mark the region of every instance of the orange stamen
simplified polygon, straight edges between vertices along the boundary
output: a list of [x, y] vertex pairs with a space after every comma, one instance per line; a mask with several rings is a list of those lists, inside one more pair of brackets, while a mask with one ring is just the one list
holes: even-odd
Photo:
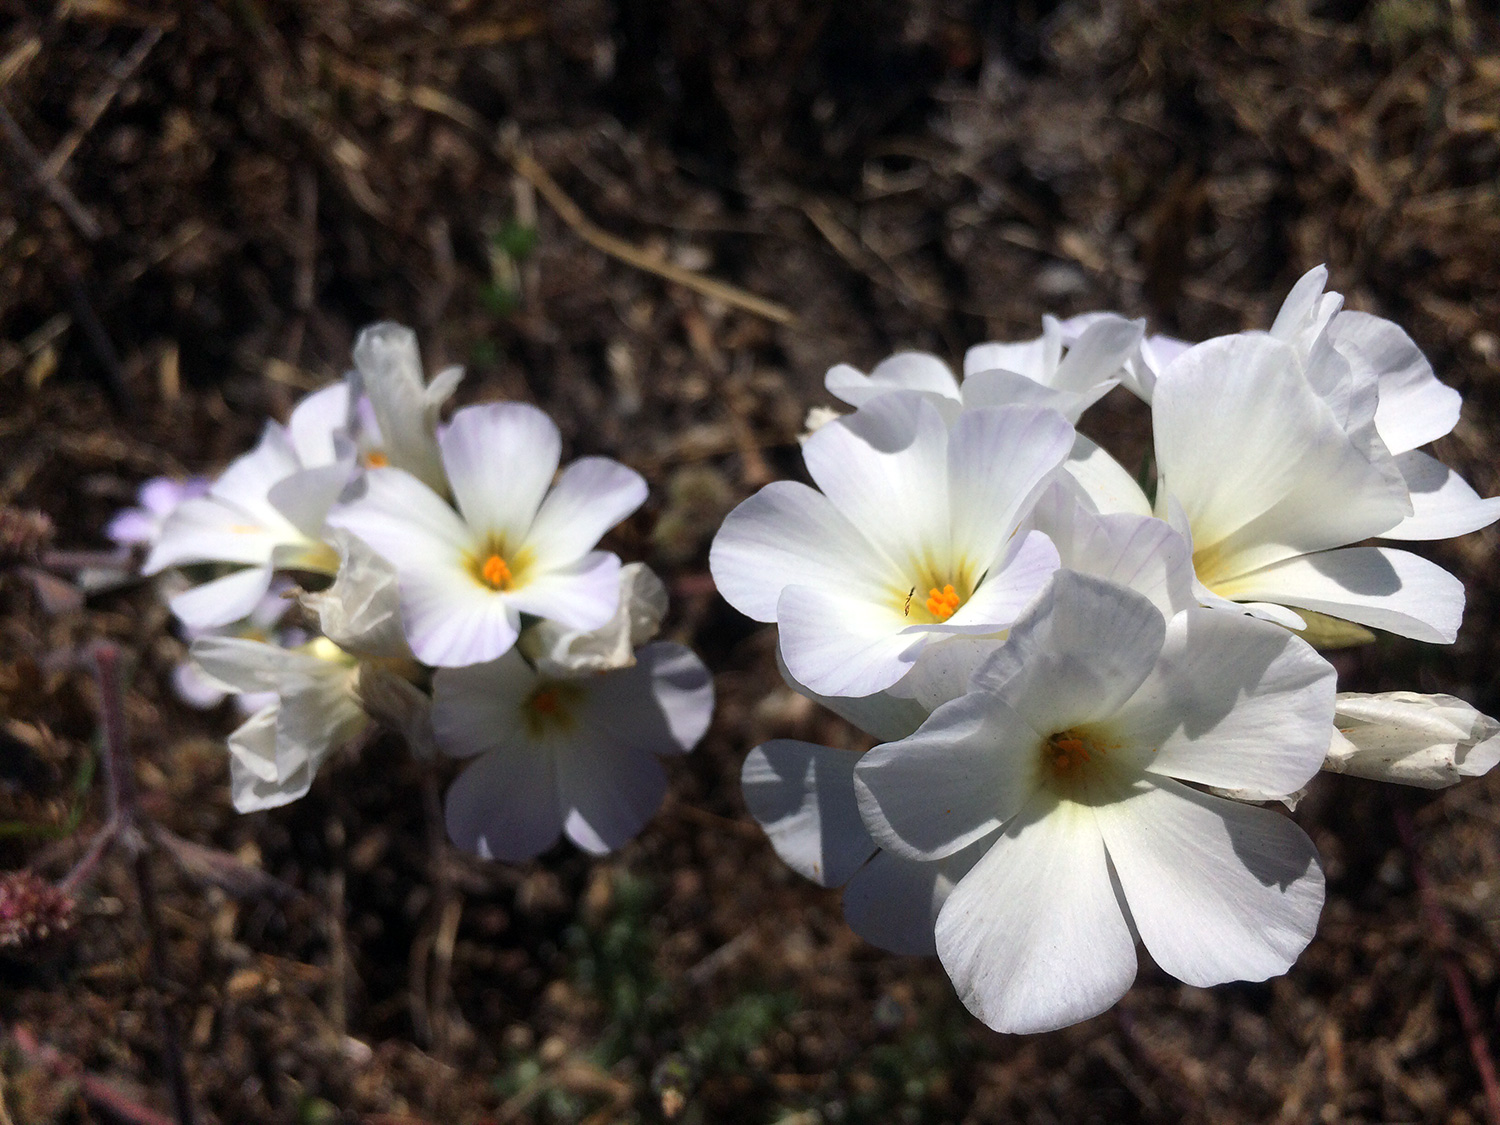
[[952, 616], [959, 607], [961, 600], [953, 585], [949, 584], [943, 587], [941, 591], [934, 587], [930, 589], [926, 605], [929, 612], [936, 618], [940, 620], [945, 620]]
[[491, 554], [482, 565], [480, 572], [480, 576], [484, 583], [493, 589], [499, 590], [507, 587], [512, 579], [512, 574], [504, 559], [499, 554]]
[[375, 450], [367, 454], [365, 458], [365, 463], [368, 468], [377, 468], [389, 466], [390, 462], [388, 457], [383, 451]]

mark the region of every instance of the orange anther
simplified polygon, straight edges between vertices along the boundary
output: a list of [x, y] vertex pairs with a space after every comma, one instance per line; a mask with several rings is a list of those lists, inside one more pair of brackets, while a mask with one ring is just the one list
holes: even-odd
[[383, 452], [379, 450], [375, 450], [368, 453], [365, 458], [365, 463], [368, 468], [375, 468], [386, 467], [390, 465], [389, 457]]
[[953, 585], [949, 584], [943, 587], [941, 591], [934, 587], [930, 589], [926, 605], [929, 612], [935, 617], [941, 620], [946, 620], [958, 609], [961, 600]]
[[480, 575], [485, 584], [496, 590], [504, 588], [511, 582], [512, 574], [504, 559], [499, 554], [491, 554], [482, 565]]

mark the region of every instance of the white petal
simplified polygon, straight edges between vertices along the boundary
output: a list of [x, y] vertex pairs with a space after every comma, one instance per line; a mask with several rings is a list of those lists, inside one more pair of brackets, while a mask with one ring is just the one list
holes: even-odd
[[359, 498], [329, 512], [328, 526], [348, 529], [401, 571], [419, 559], [429, 565], [457, 565], [456, 561], [479, 546], [478, 537], [443, 499], [415, 477], [397, 468], [380, 468], [365, 472], [357, 486], [363, 491]]
[[276, 546], [284, 541], [289, 530], [280, 519], [275, 527], [267, 528], [256, 514], [248, 512], [230, 503], [208, 498], [186, 500], [165, 519], [142, 569], [142, 574], [151, 575], [173, 565], [203, 561], [264, 565], [269, 563]]
[[1318, 769], [1326, 749], [1335, 689], [1335, 670], [1307, 644], [1274, 624], [1216, 610], [1192, 609], [1176, 615], [1169, 624], [1159, 660], [1140, 689], [1111, 720], [1111, 730], [1130, 745], [1150, 748], [1147, 767], [1153, 773], [1219, 787], [1286, 794], [1299, 790]]
[[1007, 545], [1007, 556], [992, 567], [973, 594], [947, 622], [930, 626], [933, 633], [993, 633], [1009, 626], [1042, 590], [1059, 567], [1058, 554], [1050, 539], [1043, 532], [1032, 531], [1012, 538]]
[[1313, 937], [1324, 898], [1324, 880], [1311, 839], [1283, 814], [1226, 800], [1168, 781], [1136, 788], [1128, 798], [1100, 805], [1094, 812], [1143, 945], [1164, 970], [1188, 984], [1204, 987], [1235, 980], [1258, 981], [1285, 972]]
[[978, 372], [966, 378], [963, 387], [965, 409], [1017, 405], [1024, 405], [1055, 410], [1073, 424], [1091, 406], [1117, 385], [1113, 380], [1104, 381], [1082, 391], [1061, 390], [1043, 385], [1027, 376], [1008, 371], [995, 370]]
[[854, 769], [860, 753], [790, 740], [774, 740], [751, 750], [741, 771], [742, 794], [749, 812], [761, 824], [778, 856], [797, 873], [828, 888], [844, 884], [877, 849], [861, 818], [854, 793]]
[[190, 647], [190, 658], [204, 675], [226, 689], [235, 692], [253, 692], [278, 691], [288, 676], [314, 674], [324, 662], [313, 656], [275, 645], [240, 637], [210, 635], [197, 638]]
[[1132, 476], [1104, 450], [1083, 435], [1076, 435], [1072, 450], [1062, 466], [1078, 484], [1101, 513], [1123, 512], [1145, 516], [1152, 516], [1151, 506], [1145, 494]]
[[1014, 625], [1007, 641], [974, 676], [972, 688], [997, 695], [1013, 708], [1043, 737], [1077, 725], [1111, 717], [1145, 680], [1161, 651], [1166, 625], [1161, 613], [1143, 596], [1113, 583], [1068, 571], [1058, 571], [1051, 586]]
[[524, 542], [557, 468], [560, 454], [560, 438], [556, 426], [546, 414], [529, 404], [509, 402], [484, 404], [460, 409], [438, 436], [443, 462], [457, 507], [470, 527], [481, 536], [493, 534], [512, 548]]
[[916, 733], [898, 742], [879, 745], [863, 756], [854, 773], [860, 812], [876, 843], [898, 855], [912, 860], [932, 860], [951, 855], [994, 831], [1018, 812], [1038, 789], [1039, 750], [1046, 735], [1037, 731], [999, 699], [979, 693], [972, 693], [938, 708]]
[[1112, 882], [1104, 846], [1091, 809], [1069, 803], [1047, 809], [1041, 802], [1015, 819], [976, 865], [951, 891], [936, 920], [936, 951], [967, 1008], [992, 1028], [1004, 1032], [1039, 1032], [1067, 1026], [1106, 1011], [1127, 991], [1137, 971], [1134, 939]]
[[573, 739], [558, 747], [556, 754], [559, 799], [565, 811], [564, 832], [579, 848], [598, 856], [616, 850], [636, 836], [659, 808], [667, 790], [665, 773], [655, 757], [598, 737], [590, 739]]
[[246, 617], [258, 606], [270, 587], [273, 572], [267, 567], [249, 567], [193, 587], [169, 598], [169, 607], [184, 625], [194, 629], [220, 628]]
[[[1212, 548], [1220, 557], [1217, 576], [1226, 578], [1297, 553], [1338, 546], [1380, 534], [1409, 514], [1409, 503], [1393, 465], [1373, 464], [1363, 456], [1307, 381], [1294, 351], [1272, 338], [1242, 335], [1207, 341], [1182, 354], [1163, 374], [1153, 396], [1153, 422], [1162, 488], [1181, 504], [1191, 524], [1196, 551]], [[1204, 574], [1200, 563], [1200, 577], [1218, 590], [1217, 577]]]
[[459, 667], [493, 660], [510, 650], [519, 635], [520, 612], [508, 596], [484, 587], [457, 566], [411, 566], [399, 574], [403, 629], [413, 652], [420, 662], [437, 667]]
[[282, 686], [277, 725], [277, 759], [279, 775], [284, 778], [294, 775], [304, 763], [310, 771], [316, 772], [328, 754], [344, 745], [364, 729], [368, 722], [354, 689], [356, 669], [336, 662], [319, 661], [319, 666], [312, 674], [296, 677]]
[[1414, 512], [1393, 528], [1382, 533], [1381, 538], [1400, 540], [1418, 540], [1439, 539], [1465, 534], [1487, 526], [1500, 519], [1500, 497], [1482, 499], [1462, 477], [1436, 459], [1418, 451], [1408, 451], [1395, 458], [1409, 489]]
[[513, 610], [552, 620], [572, 629], [591, 630], [605, 626], [615, 615], [620, 605], [619, 560], [613, 553], [594, 551], [573, 560], [563, 566], [530, 576], [520, 585], [504, 594], [504, 599]]
[[428, 394], [415, 335], [409, 328], [388, 321], [364, 328], [355, 342], [353, 357], [358, 379], [373, 408], [385, 452], [392, 466], [408, 471], [437, 493], [447, 492], [434, 431], [437, 409], [443, 398]]
[[277, 707], [272, 705], [256, 713], [229, 736], [231, 799], [236, 810], [245, 813], [283, 806], [303, 796], [310, 787], [313, 775], [311, 769], [305, 768], [286, 778], [277, 778], [274, 759], [276, 736], [275, 732]]
[[1052, 377], [1058, 366], [1062, 348], [1062, 326], [1051, 317], [1044, 317], [1044, 334], [1031, 340], [1011, 343], [991, 342], [970, 347], [964, 358], [964, 374], [966, 379], [978, 373], [993, 370], [1002, 370], [1022, 375], [1044, 385], [1051, 385]]
[[1147, 597], [1166, 618], [1195, 604], [1190, 546], [1166, 521], [1147, 516], [1119, 513], [1100, 515], [1086, 510], [1064, 489], [1049, 490], [1048, 497], [1065, 501], [1049, 508], [1051, 519], [1041, 525], [1057, 547], [1061, 567], [1121, 584]]
[[706, 666], [690, 649], [678, 644], [660, 642], [638, 649], [634, 666], [595, 675], [586, 680], [588, 696], [581, 722], [602, 734], [606, 732], [613, 743], [641, 754], [675, 755], [689, 752], [706, 733], [712, 716], [714, 699], [712, 678]]
[[1089, 394], [1112, 387], [1124, 364], [1137, 350], [1144, 333], [1145, 319], [1133, 320], [1105, 315], [1091, 323], [1068, 349], [1051, 380], [1051, 385], [1060, 390]]
[[647, 486], [640, 474], [615, 461], [600, 457], [585, 457], [568, 465], [542, 503], [525, 541], [539, 559], [561, 563], [578, 558], [591, 550], [603, 535], [639, 507], [647, 497]]
[[519, 740], [497, 746], [474, 760], [450, 786], [445, 799], [445, 818], [449, 837], [457, 847], [483, 858], [519, 862], [533, 858], [556, 843], [562, 831], [564, 814], [559, 802], [554, 754], [547, 748]]
[[1322, 315], [1324, 307], [1324, 294], [1328, 277], [1327, 265], [1319, 265], [1307, 271], [1295, 284], [1284, 301], [1270, 330], [1270, 335], [1291, 344], [1299, 344], [1299, 338], [1305, 337], [1307, 342], [1320, 331], [1332, 314]]
[[[827, 696], [816, 693], [796, 679], [787, 668], [779, 645], [776, 652], [778, 668], [785, 682], [797, 692], [833, 712], [879, 741], [894, 741], [913, 733], [937, 705], [924, 706], [917, 691], [904, 693], [912, 697], [898, 696], [891, 692], [879, 692], [864, 696]], [[959, 645], [952, 639], [926, 647], [911, 672], [900, 682], [903, 690], [917, 676], [925, 682], [922, 670], [929, 657], [952, 650], [980, 648], [978, 644]], [[947, 672], [947, 662], [935, 657], [942, 670], [935, 673], [939, 678]], [[984, 656], [993, 650], [999, 642], [990, 642], [983, 647]], [[939, 700], [944, 702], [963, 693], [961, 689]], [[965, 671], [962, 678], [966, 688], [968, 675]]]
[[284, 519], [309, 539], [319, 539], [324, 532], [326, 517], [347, 484], [354, 470], [352, 461], [335, 463], [298, 471], [276, 483], [268, 492], [267, 499]]
[[1299, 556], [1243, 576], [1234, 582], [1230, 596], [1236, 599], [1265, 601], [1307, 609], [1426, 642], [1453, 643], [1462, 617], [1465, 597], [1463, 583], [1436, 564], [1405, 551], [1386, 548], [1356, 547]]
[[777, 621], [777, 603], [784, 588], [792, 584], [849, 592], [874, 600], [887, 594], [901, 580], [892, 563], [880, 556], [872, 544], [818, 491], [794, 482], [773, 482], [740, 504], [729, 514], [715, 537], [710, 552], [710, 570], [721, 595], [739, 611], [758, 621]]
[[899, 567], [914, 574], [935, 545], [947, 542], [949, 527], [948, 427], [936, 409], [919, 394], [895, 392], [874, 399], [855, 413], [822, 427], [804, 444], [803, 454], [808, 473], [840, 513]]
[[274, 422], [267, 422], [256, 447], [232, 462], [209, 488], [210, 498], [228, 501], [247, 511], [275, 522], [265, 498], [273, 485], [301, 468], [293, 446], [285, 430]]
[[776, 609], [781, 651], [791, 675], [818, 694], [863, 696], [886, 689], [905, 675], [925, 645], [939, 635], [930, 630], [905, 630], [898, 608], [799, 585], [784, 588]]
[[928, 353], [897, 353], [883, 361], [867, 376], [849, 365], [841, 364], [829, 370], [825, 378], [825, 388], [835, 397], [855, 407], [860, 407], [877, 396], [899, 390], [928, 392], [956, 402], [960, 397], [958, 382], [945, 363]]
[[498, 659], [484, 664], [438, 670], [433, 677], [433, 700], [431, 716], [434, 737], [440, 749], [451, 756], [465, 757], [487, 752], [508, 745], [524, 744], [529, 739], [523, 719], [526, 700], [537, 685], [537, 677], [518, 653], [512, 651]]
[[1428, 361], [1408, 335], [1391, 321], [1362, 312], [1346, 311], [1335, 317], [1329, 327], [1329, 336], [1335, 347], [1357, 368], [1378, 378], [1379, 402], [1375, 418], [1376, 427], [1386, 446], [1395, 454], [1406, 452], [1451, 432], [1459, 419], [1461, 400], [1459, 393], [1437, 380]]
[[[949, 521], [953, 558], [968, 563], [972, 573], [981, 573], [998, 562], [1019, 522], [1051, 474], [1068, 456], [1076, 433], [1064, 417], [1052, 410], [1016, 406], [966, 409], [953, 428], [947, 447]], [[934, 543], [942, 539], [931, 539], [917, 542]]]
[[903, 859], [881, 850], [850, 879], [842, 897], [846, 924], [868, 942], [894, 953], [910, 955], [935, 955], [935, 926], [937, 917], [952, 888], [967, 874], [989, 848], [991, 841], [987, 838], [957, 854], [935, 862], [920, 862]]
[[335, 443], [335, 435], [347, 436], [350, 420], [350, 399], [348, 382], [341, 380], [304, 397], [292, 411], [287, 427], [290, 440], [302, 468], [312, 468], [330, 464], [338, 459]]

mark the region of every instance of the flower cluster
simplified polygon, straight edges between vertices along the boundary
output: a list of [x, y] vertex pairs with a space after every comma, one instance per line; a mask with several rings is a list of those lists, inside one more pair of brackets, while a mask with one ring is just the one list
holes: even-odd
[[[1500, 519], [1500, 498], [1485, 499], [1419, 447], [1452, 430], [1461, 405], [1402, 330], [1384, 319], [1344, 310], [1320, 267], [1297, 283], [1269, 332], [1247, 332], [1195, 344], [1146, 334], [1144, 323], [1105, 313], [1045, 323], [1038, 340], [971, 348], [960, 379], [937, 357], [902, 353], [866, 373], [835, 366], [825, 386], [854, 412], [823, 418], [802, 448], [813, 486], [773, 482], [732, 511], [712, 546], [711, 571], [726, 600], [752, 618], [777, 625], [783, 673], [791, 685], [861, 727], [877, 744], [863, 753], [780, 739], [754, 748], [742, 769], [746, 803], [788, 865], [824, 886], [843, 886], [847, 922], [868, 940], [894, 951], [937, 953], [967, 1007], [996, 1030], [1040, 1032], [1103, 1012], [1131, 985], [1139, 942], [1166, 971], [1194, 986], [1284, 973], [1314, 935], [1325, 889], [1314, 844], [1273, 802], [1291, 805], [1319, 768], [1434, 787], [1487, 771], [1500, 756], [1497, 724], [1451, 696], [1339, 694], [1334, 667], [1316, 650], [1370, 639], [1374, 628], [1429, 642], [1453, 642], [1463, 613], [1462, 583], [1420, 554], [1367, 540], [1407, 542], [1463, 534]], [[1155, 473], [1150, 492], [1074, 426], [1086, 408], [1119, 385], [1151, 405]]]
[[414, 751], [474, 758], [448, 791], [445, 816], [454, 842], [481, 855], [519, 861], [542, 853], [563, 834], [595, 854], [615, 849], [637, 834], [665, 796], [665, 776], [656, 756], [686, 753], [704, 735], [714, 706], [710, 676], [693, 652], [677, 644], [651, 643], [666, 612], [666, 590], [649, 569], [595, 548], [604, 534], [642, 505], [648, 490], [640, 475], [613, 460], [586, 456], [559, 470], [561, 443], [557, 427], [535, 406], [492, 402], [459, 409], [441, 426], [438, 413], [461, 379], [457, 368], [425, 380], [413, 332], [384, 322], [361, 332], [348, 378], [303, 398], [284, 425], [268, 421], [258, 445], [209, 483], [148, 482], [139, 508], [117, 518], [109, 531], [117, 541], [146, 547], [143, 574], [171, 573], [169, 604], [191, 639], [191, 664], [175, 678], [181, 694], [202, 706], [234, 693], [246, 720], [229, 738], [233, 801], [241, 811], [273, 807], [303, 796], [327, 756], [378, 722], [403, 734]]

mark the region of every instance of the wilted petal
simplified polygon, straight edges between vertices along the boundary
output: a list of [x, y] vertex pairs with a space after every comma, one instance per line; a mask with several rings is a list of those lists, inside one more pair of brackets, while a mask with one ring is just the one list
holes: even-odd
[[1500, 759], [1500, 724], [1464, 701], [1448, 695], [1428, 695], [1406, 692], [1373, 694], [1341, 693], [1337, 699], [1335, 719], [1337, 726], [1324, 770], [1427, 788], [1441, 788], [1457, 783], [1462, 777], [1485, 775]]

